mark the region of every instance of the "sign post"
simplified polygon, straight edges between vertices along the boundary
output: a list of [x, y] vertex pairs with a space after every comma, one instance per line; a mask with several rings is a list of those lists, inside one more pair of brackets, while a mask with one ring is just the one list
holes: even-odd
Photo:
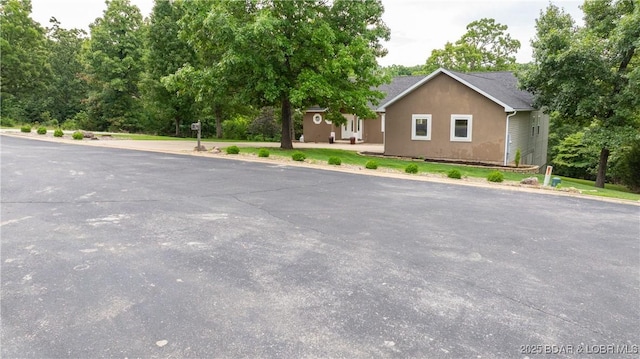
[[200, 120], [196, 123], [192, 123], [191, 125], [191, 129], [193, 130], [197, 130], [197, 144], [196, 151], [201, 151], [201, 122]]
[[547, 166], [544, 180], [543, 185], [544, 187], [548, 186], [551, 178], [552, 170], [553, 167], [551, 166]]

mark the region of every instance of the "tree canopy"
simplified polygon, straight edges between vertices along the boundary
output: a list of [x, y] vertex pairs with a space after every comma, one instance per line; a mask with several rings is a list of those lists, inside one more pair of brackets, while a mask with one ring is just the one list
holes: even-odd
[[467, 24], [467, 31], [456, 43], [447, 42], [444, 48], [433, 50], [424, 67], [424, 72], [429, 73], [441, 67], [457, 71], [470, 72], [512, 70], [516, 63], [515, 55], [520, 47], [520, 42], [514, 39], [506, 32], [508, 27], [489, 18], [484, 18]]
[[640, 129], [640, 58], [636, 50], [640, 44], [640, 7], [632, 0], [585, 2], [583, 9], [585, 16], [585, 27], [576, 27], [570, 16], [554, 5], [549, 5], [536, 22], [536, 36], [532, 42], [534, 62], [521, 76], [522, 86], [535, 95], [537, 105], [559, 113], [563, 120], [586, 128], [585, 138], [598, 143], [601, 150], [595, 186], [604, 187], [608, 160], [611, 148], [615, 148], [637, 136]]

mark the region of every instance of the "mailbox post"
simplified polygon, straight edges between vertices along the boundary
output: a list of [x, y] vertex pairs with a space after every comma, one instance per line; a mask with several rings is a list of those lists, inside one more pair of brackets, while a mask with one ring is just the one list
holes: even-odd
[[200, 120], [196, 123], [192, 123], [191, 125], [191, 129], [197, 131], [197, 144], [196, 149], [197, 151], [201, 151], [201, 122]]

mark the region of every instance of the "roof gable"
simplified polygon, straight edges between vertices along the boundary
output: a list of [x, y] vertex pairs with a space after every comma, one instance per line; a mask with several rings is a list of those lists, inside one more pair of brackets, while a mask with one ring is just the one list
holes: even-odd
[[533, 97], [530, 93], [518, 89], [517, 83], [517, 79], [512, 72], [505, 72], [461, 73], [440, 68], [409, 86], [395, 96], [382, 102], [376, 111], [380, 112], [384, 112], [387, 107], [396, 102], [417, 88], [439, 75], [444, 74], [454, 79], [489, 99], [504, 108], [506, 113], [518, 110], [528, 111], [535, 110], [531, 105], [533, 101]]

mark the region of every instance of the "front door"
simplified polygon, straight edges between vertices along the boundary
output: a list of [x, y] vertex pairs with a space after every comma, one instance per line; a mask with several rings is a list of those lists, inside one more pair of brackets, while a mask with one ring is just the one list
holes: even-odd
[[354, 137], [359, 140], [362, 140], [363, 120], [359, 119], [354, 115], [345, 116], [347, 120], [346, 124], [342, 126], [342, 139], [348, 139]]

